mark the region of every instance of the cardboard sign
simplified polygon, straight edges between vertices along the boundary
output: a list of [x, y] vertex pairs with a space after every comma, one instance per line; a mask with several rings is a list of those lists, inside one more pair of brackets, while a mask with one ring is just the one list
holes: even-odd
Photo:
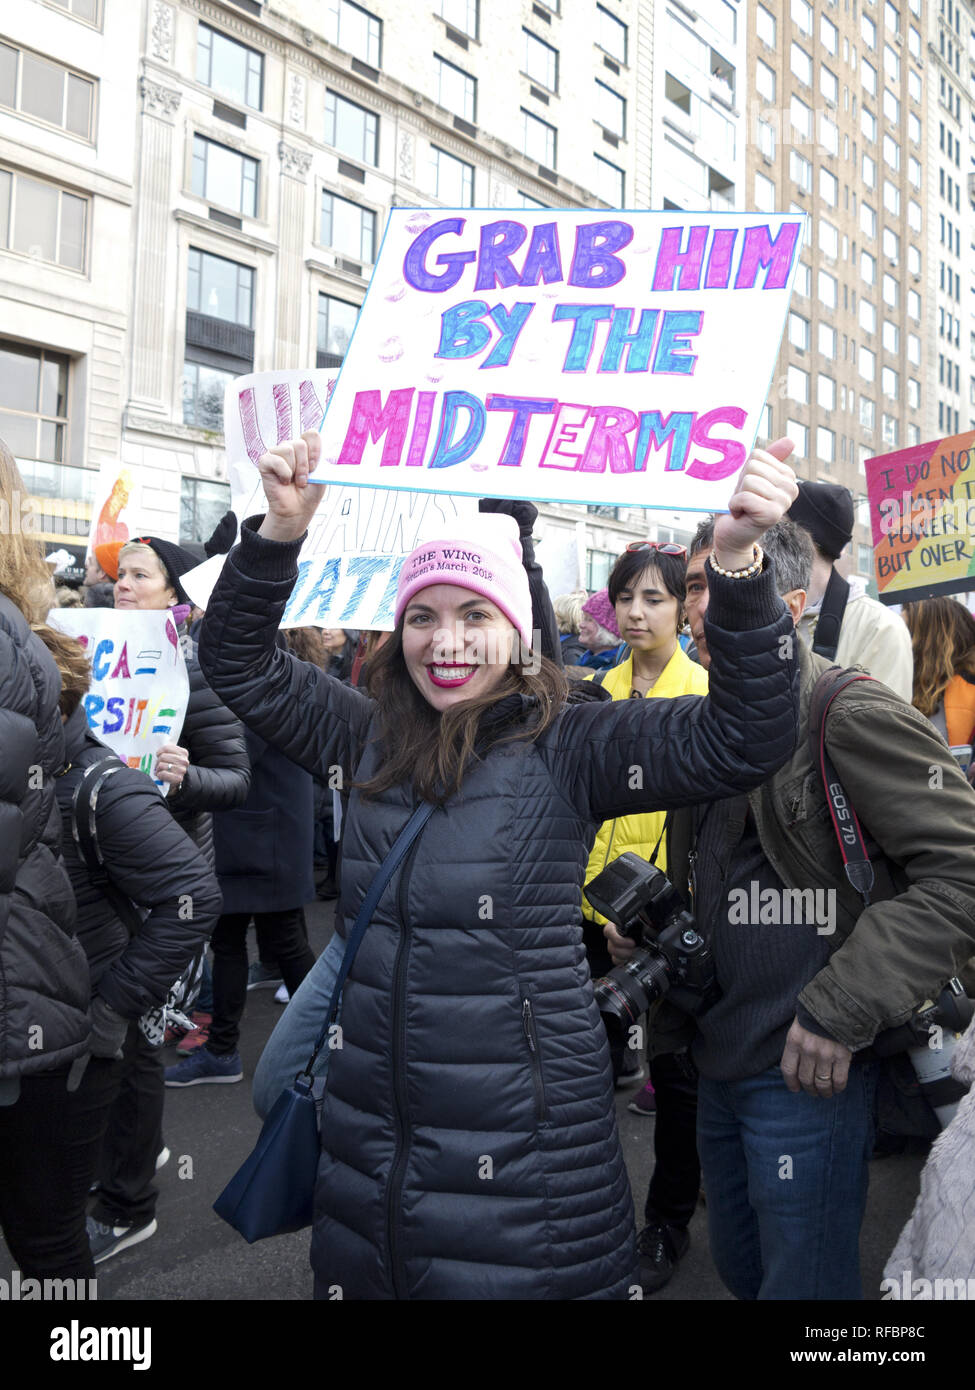
[[875, 574], [880, 602], [894, 604], [975, 589], [975, 432], [964, 433], [865, 460], [865, 469], [873, 535]]
[[[299, 557], [299, 577], [281, 624], [282, 628], [312, 626], [391, 631], [398, 574], [405, 556], [424, 540], [449, 534], [452, 522], [477, 512], [476, 502], [450, 496], [331, 486], [320, 504]], [[226, 387], [224, 418], [232, 508], [239, 519], [267, 510], [256, 462], [271, 446], [317, 426], [335, 379], [335, 372], [291, 370], [250, 374], [234, 380]], [[181, 577], [183, 586], [195, 603], [205, 608], [223, 563], [223, 556], [213, 558]]]
[[141, 509], [141, 485], [140, 470], [116, 461], [102, 464], [99, 474], [98, 485], [91, 513], [91, 523], [86, 551], [86, 558], [91, 555], [96, 545], [118, 541], [126, 542], [132, 534], [139, 535], [139, 520]]
[[392, 209], [366, 299], [322, 424], [323, 458], [315, 480], [470, 495], [690, 510], [721, 510], [753, 443], [774, 370], [804, 229], [805, 215], [496, 210]]
[[91, 656], [92, 686], [82, 700], [90, 730], [128, 765], [146, 773], [165, 796], [169, 786], [155, 776], [155, 760], [159, 749], [166, 743], [178, 743], [189, 700], [189, 685], [184, 656], [171, 614], [167, 611], [118, 611], [111, 609], [54, 609], [47, 615], [49, 625], [76, 638]]

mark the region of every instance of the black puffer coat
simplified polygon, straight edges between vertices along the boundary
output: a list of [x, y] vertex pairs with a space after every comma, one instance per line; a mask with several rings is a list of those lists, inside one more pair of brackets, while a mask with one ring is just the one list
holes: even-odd
[[97, 843], [114, 886], [148, 913], [138, 933], [132, 937], [104, 894], [93, 883], [72, 836], [73, 797], [86, 769], [112, 755], [88, 729], [80, 704], [65, 726], [65, 747], [69, 770], [57, 780], [57, 796], [62, 818], [64, 856], [78, 906], [77, 931], [89, 961], [92, 988], [118, 1013], [132, 1021], [164, 1001], [172, 983], [186, 969], [200, 946], [209, 938], [222, 907], [218, 883], [195, 844], [175, 822], [162, 797], [144, 773], [124, 766], [113, 772], [99, 789], [95, 809]]
[[75, 904], [60, 852], [60, 824], [55, 795], [55, 778], [64, 766], [64, 739], [59, 711], [60, 679], [54, 661], [17, 608], [0, 594], [0, 1081], [53, 1069], [86, 1052], [89, 1035], [89, 973], [84, 953], [74, 933]]
[[[795, 662], [780, 656], [780, 641], [793, 626], [768, 573], [744, 582], [713, 577], [710, 602], [711, 695], [663, 701], [588, 702], [570, 706], [535, 740], [495, 746], [467, 773], [462, 793], [436, 811], [384, 895], [352, 967], [342, 1003], [343, 1046], [330, 1057], [312, 1252], [320, 1297], [339, 1285], [345, 1298], [469, 1299], [625, 1297], [636, 1280], [633, 1205], [618, 1139], [607, 1040], [594, 1000], [582, 942], [579, 887], [598, 823], [614, 817], [699, 801], [759, 783], [792, 752], [797, 732]], [[200, 659], [211, 686], [248, 724], [312, 771], [340, 763], [362, 781], [380, 762], [370, 700], [276, 650], [273, 632], [295, 579], [298, 545], [268, 543], [246, 526], [212, 596], [201, 636]], [[345, 935], [374, 875], [415, 804], [411, 786], [402, 785], [369, 802], [353, 789], [345, 832], [339, 931]], [[513, 695], [490, 710], [485, 722], [532, 717], [531, 701]]]
[[178, 790], [170, 790], [166, 800], [176, 822], [193, 840], [212, 869], [215, 861], [211, 812], [234, 809], [245, 802], [250, 784], [250, 769], [243, 726], [221, 702], [206, 682], [197, 659], [194, 640], [181, 636], [189, 682], [189, 699], [187, 713], [177, 742], [189, 752], [189, 768]]

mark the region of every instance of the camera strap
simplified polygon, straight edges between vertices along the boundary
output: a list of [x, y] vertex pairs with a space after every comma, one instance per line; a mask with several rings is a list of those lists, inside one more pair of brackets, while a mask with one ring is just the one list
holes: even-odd
[[835, 660], [842, 622], [850, 591], [850, 585], [833, 567], [822, 601], [811, 650], [831, 660]]
[[870, 906], [870, 893], [874, 885], [874, 870], [855, 811], [846, 795], [826, 748], [825, 731], [826, 715], [837, 695], [853, 682], [874, 679], [863, 673], [834, 667], [821, 675], [815, 685], [810, 705], [808, 737], [811, 757], [822, 778], [834, 830], [843, 860], [847, 879], [861, 898], [865, 907]]

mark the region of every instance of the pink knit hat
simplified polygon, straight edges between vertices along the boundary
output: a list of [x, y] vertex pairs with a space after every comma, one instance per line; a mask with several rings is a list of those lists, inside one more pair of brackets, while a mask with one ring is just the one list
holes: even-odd
[[607, 589], [602, 589], [593, 594], [582, 606], [582, 611], [592, 618], [597, 623], [617, 639], [621, 638], [616, 618], [614, 606], [610, 601]]
[[419, 546], [405, 559], [399, 577], [394, 621], [398, 624], [410, 599], [422, 589], [439, 584], [450, 584], [474, 591], [494, 603], [512, 623], [529, 649], [532, 642], [532, 606], [527, 575], [524, 569], [518, 523], [506, 514], [482, 513], [472, 520], [471, 533], [465, 539], [460, 525], [456, 530], [456, 539], [439, 539]]

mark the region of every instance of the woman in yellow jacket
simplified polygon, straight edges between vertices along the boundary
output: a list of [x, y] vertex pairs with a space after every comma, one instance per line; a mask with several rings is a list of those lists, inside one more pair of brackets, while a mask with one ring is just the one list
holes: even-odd
[[[671, 543], [635, 542], [621, 555], [609, 577], [607, 586], [622, 640], [630, 646], [631, 656], [619, 665], [594, 676], [615, 699], [672, 697], [707, 694], [708, 678], [703, 668], [689, 659], [679, 645], [678, 636], [684, 621], [686, 547]], [[663, 812], [620, 817], [603, 823], [597, 833], [585, 875], [586, 884], [619, 855], [629, 850], [649, 860], [657, 846], [656, 867], [666, 871], [666, 848], [661, 838], [665, 817]], [[612, 968], [602, 930], [605, 920], [583, 897], [584, 939], [593, 979], [598, 979]], [[614, 1055], [614, 1068], [623, 1064], [623, 1059]]]

